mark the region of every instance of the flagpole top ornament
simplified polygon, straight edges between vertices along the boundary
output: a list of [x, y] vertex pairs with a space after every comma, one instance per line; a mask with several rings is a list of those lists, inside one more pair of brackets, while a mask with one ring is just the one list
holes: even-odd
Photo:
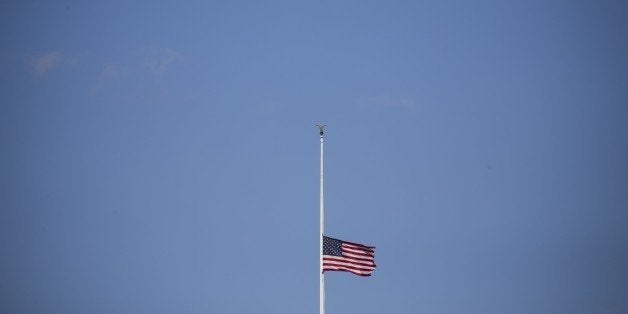
[[324, 133], [324, 129], [326, 126], [327, 125], [322, 125], [318, 124], [316, 125], [319, 129], [319, 133], [321, 137], [322, 137]]

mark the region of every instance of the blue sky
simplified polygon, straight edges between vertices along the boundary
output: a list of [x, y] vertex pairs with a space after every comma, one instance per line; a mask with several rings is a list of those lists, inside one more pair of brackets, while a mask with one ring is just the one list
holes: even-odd
[[325, 148], [326, 233], [334, 237], [376, 246], [377, 269], [370, 279], [337, 272], [327, 276], [327, 313], [628, 313], [628, 47], [628, 5], [621, 1], [459, 1], [183, 2], [154, 1], [86, 2], [4, 2], [0, 4], [0, 310], [4, 313], [318, 313], [318, 122], [328, 124]]

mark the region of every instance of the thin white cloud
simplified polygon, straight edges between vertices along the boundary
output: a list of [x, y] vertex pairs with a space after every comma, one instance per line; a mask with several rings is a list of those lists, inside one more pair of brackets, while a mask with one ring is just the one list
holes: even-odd
[[111, 82], [119, 79], [125, 75], [127, 71], [124, 67], [113, 64], [105, 64], [98, 77], [96, 81], [96, 84], [92, 86], [92, 90], [91, 91], [93, 94], [98, 92]]
[[125, 69], [121, 67], [113, 64], [106, 64], [101, 72], [99, 76], [99, 81], [103, 81], [113, 79], [120, 77], [123, 73]]
[[61, 53], [57, 51], [53, 51], [36, 57], [31, 57], [30, 64], [32, 68], [33, 72], [36, 77], [40, 77], [43, 76], [59, 66], [61, 59]]
[[417, 105], [415, 101], [411, 99], [405, 98], [400, 98], [398, 103], [395, 105], [397, 106], [409, 109], [413, 109], [417, 108]]
[[142, 64], [142, 68], [149, 72], [154, 78], [158, 82], [159, 82], [164, 73], [165, 73], [173, 62], [179, 60], [183, 57], [181, 53], [167, 48], [157, 48], [155, 49], [151, 49], [145, 52], [144, 59]]
[[61, 68], [75, 67], [80, 65], [81, 61], [81, 54], [69, 54], [65, 52], [55, 51], [51, 51], [49, 52], [35, 56], [29, 56], [26, 58], [26, 62], [34, 76], [38, 78], [46, 75]]

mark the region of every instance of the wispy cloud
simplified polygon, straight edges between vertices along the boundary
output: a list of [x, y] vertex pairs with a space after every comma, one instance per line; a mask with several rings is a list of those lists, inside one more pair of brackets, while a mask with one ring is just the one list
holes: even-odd
[[26, 62], [34, 76], [38, 78], [42, 77], [61, 68], [74, 67], [80, 65], [81, 59], [81, 54], [69, 53], [58, 51], [51, 51], [40, 55], [30, 56], [26, 56]]
[[145, 51], [144, 58], [142, 65], [142, 68], [149, 72], [154, 78], [158, 82], [160, 81], [162, 76], [168, 69], [173, 62], [180, 60], [183, 56], [181, 53], [167, 48], [156, 48]]
[[98, 92], [111, 82], [119, 79], [125, 75], [127, 71], [125, 67], [109, 63], [104, 65], [96, 81], [96, 84], [92, 86], [91, 93], [96, 93]]
[[52, 51], [54, 52], [49, 52], [42, 55], [30, 58], [29, 63], [35, 76], [39, 77], [43, 76], [58, 67], [60, 63], [61, 59], [61, 53], [57, 51]]
[[106, 64], [100, 74], [98, 80], [100, 81], [104, 81], [114, 79], [119, 77], [122, 76], [125, 71], [123, 67], [112, 64]]

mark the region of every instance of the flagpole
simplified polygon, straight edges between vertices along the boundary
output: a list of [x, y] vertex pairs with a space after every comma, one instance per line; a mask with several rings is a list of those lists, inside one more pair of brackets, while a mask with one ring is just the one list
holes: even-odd
[[324, 204], [323, 181], [323, 141], [324, 129], [325, 125], [317, 125], [319, 129], [320, 139], [320, 232], [319, 237], [320, 241], [319, 272], [320, 276], [319, 295], [319, 302], [320, 314], [325, 314], [325, 295], [324, 284], [323, 261], [323, 245], [324, 223]]

